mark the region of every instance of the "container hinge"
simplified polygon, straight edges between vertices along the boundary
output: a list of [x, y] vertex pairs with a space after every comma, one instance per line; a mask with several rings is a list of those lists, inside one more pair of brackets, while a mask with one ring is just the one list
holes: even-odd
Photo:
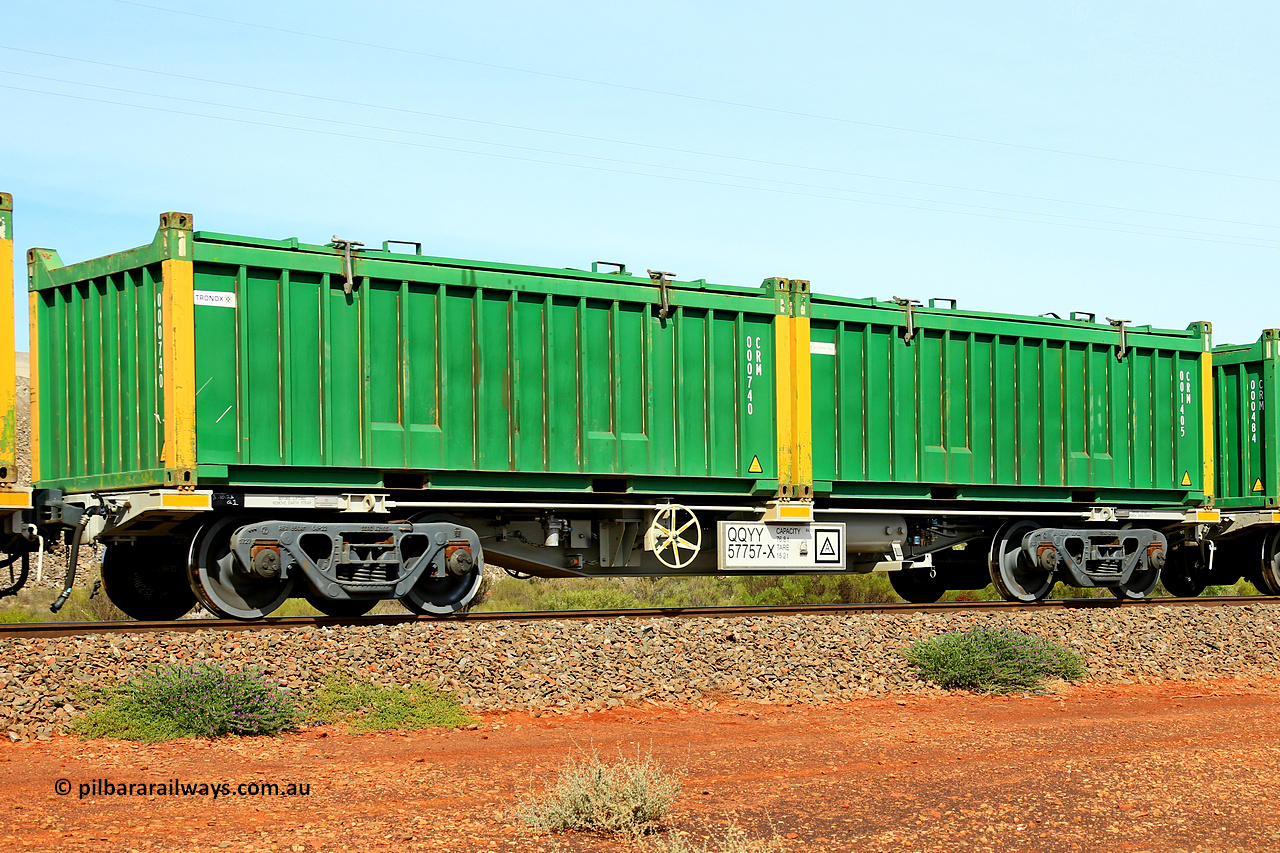
[[352, 294], [354, 281], [352, 252], [354, 248], [360, 248], [364, 246], [362, 242], [340, 239], [335, 235], [332, 239], [332, 245], [336, 248], [342, 250], [344, 254], [344, 261], [343, 270], [345, 278], [344, 283], [344, 293], [348, 295]]
[[906, 317], [906, 328], [903, 337], [904, 343], [909, 344], [915, 336], [916, 332], [914, 317], [914, 309], [922, 304], [919, 300], [894, 296], [892, 301], [905, 309]]
[[654, 284], [658, 286], [660, 294], [660, 302], [659, 319], [666, 319], [670, 314], [670, 305], [668, 287], [671, 280], [677, 274], [670, 272], [660, 271], [649, 269], [648, 273]]
[[1113, 319], [1108, 317], [1106, 321], [1119, 331], [1120, 340], [1117, 355], [1117, 360], [1123, 360], [1127, 352], [1127, 345], [1125, 324], [1132, 322], [1126, 319]]

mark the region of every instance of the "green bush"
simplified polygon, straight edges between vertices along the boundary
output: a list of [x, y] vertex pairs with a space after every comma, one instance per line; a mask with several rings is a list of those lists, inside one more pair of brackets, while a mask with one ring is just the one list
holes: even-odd
[[649, 849], [655, 853], [769, 853], [784, 850], [786, 846], [784, 841], [776, 832], [770, 839], [756, 839], [751, 836], [735, 822], [731, 821], [728, 825], [710, 832], [704, 841], [694, 841], [684, 834], [673, 832], [655, 836], [650, 840]]
[[352, 731], [412, 730], [437, 727], [454, 728], [479, 722], [458, 706], [453, 695], [439, 693], [427, 685], [417, 684], [406, 687], [389, 687], [356, 681], [344, 676], [336, 676], [323, 683], [312, 703], [311, 714], [315, 722], [344, 722]]
[[517, 810], [517, 815], [536, 832], [586, 831], [606, 835], [639, 836], [651, 830], [670, 808], [681, 790], [680, 777], [664, 770], [649, 757], [618, 761], [612, 764], [603, 763], [594, 752], [581, 761], [574, 761], [563, 769], [555, 785], [542, 797], [526, 800]]
[[894, 591], [887, 574], [878, 573], [826, 575], [741, 576], [733, 578], [734, 590], [733, 604], [781, 606], [808, 604], [872, 603], [895, 602], [901, 600]]
[[847, 575], [624, 578], [567, 578], [518, 580], [511, 578], [501, 578], [493, 584], [491, 592], [475, 609], [482, 611], [526, 611], [629, 608], [665, 608], [744, 605], [786, 605], [898, 601], [885, 573]]
[[0, 611], [0, 623], [28, 623], [41, 621], [40, 617], [35, 614], [20, 608], [15, 607]]
[[254, 671], [231, 672], [212, 666], [163, 668], [120, 688], [99, 693], [100, 704], [77, 722], [71, 729], [85, 737], [103, 737], [145, 741], [160, 741], [183, 737], [214, 737], [276, 734], [296, 727], [298, 711], [284, 692]]
[[1083, 659], [1073, 651], [1047, 640], [1007, 629], [977, 626], [964, 632], [953, 632], [917, 642], [901, 654], [916, 668], [922, 677], [948, 689], [963, 689], [1000, 694], [1037, 689], [1047, 677], [1055, 677], [1070, 681], [1082, 680], [1087, 674]]

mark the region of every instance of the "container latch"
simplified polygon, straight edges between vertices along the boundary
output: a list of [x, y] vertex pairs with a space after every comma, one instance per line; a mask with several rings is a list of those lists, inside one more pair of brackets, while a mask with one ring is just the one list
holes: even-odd
[[1120, 338], [1119, 347], [1117, 353], [1117, 360], [1123, 360], [1127, 352], [1127, 345], [1125, 324], [1132, 322], [1131, 320], [1106, 318], [1107, 322], [1118, 329]]
[[353, 248], [359, 248], [365, 246], [362, 242], [340, 239], [335, 235], [332, 239], [332, 245], [336, 248], [342, 250], [344, 254], [344, 263], [343, 270], [345, 278], [344, 283], [344, 291], [345, 295], [351, 295], [353, 288], [353, 263], [352, 254]]
[[659, 319], [666, 319], [670, 314], [670, 306], [668, 288], [669, 283], [674, 277], [676, 273], [654, 270], [648, 270], [648, 273], [654, 283], [659, 287], [660, 295], [660, 302]]
[[905, 309], [906, 317], [906, 329], [903, 337], [904, 343], [909, 344], [916, 334], [916, 329], [914, 319], [914, 308], [922, 305], [919, 300], [894, 296], [892, 301]]

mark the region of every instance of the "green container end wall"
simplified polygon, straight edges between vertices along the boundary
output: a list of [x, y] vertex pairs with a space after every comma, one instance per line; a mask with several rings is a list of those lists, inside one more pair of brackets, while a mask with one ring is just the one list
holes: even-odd
[[1078, 501], [1082, 502], [1198, 504], [1204, 502], [1202, 356], [1209, 342], [1201, 323], [1185, 331], [1164, 331], [1141, 327], [1126, 329], [1126, 358], [1118, 360], [1119, 333], [1114, 327], [1085, 321], [1016, 317], [941, 309], [915, 308], [913, 340], [905, 342], [905, 310], [894, 303], [814, 297], [811, 323], [815, 492], [841, 496]]
[[[670, 317], [659, 318], [659, 289], [646, 277], [486, 264], [375, 251], [357, 253], [353, 292], [344, 292], [343, 257], [331, 247], [194, 233], [196, 457], [199, 485], [646, 491], [674, 494], [774, 494], [777, 485], [773, 290], [672, 282]], [[41, 486], [111, 488], [160, 483], [163, 404], [156, 382], [156, 252], [154, 247], [49, 272], [39, 279], [43, 446], [61, 451], [43, 467]]]
[[[76, 482], [85, 489], [163, 484], [164, 476], [161, 454], [163, 440], [160, 347], [157, 318], [161, 276], [159, 260], [134, 266], [138, 258], [115, 257], [81, 265], [74, 283], [38, 290], [33, 306], [38, 315], [36, 339], [39, 398], [39, 487]], [[57, 269], [56, 255], [51, 255], [52, 266]]]
[[1266, 407], [1277, 391], [1277, 366], [1280, 361], [1280, 330], [1266, 330], [1258, 341], [1250, 345], [1226, 345], [1214, 348], [1213, 355], [1217, 429], [1216, 442], [1218, 476], [1217, 483], [1217, 503], [1224, 508], [1275, 508], [1280, 504], [1280, 422]]

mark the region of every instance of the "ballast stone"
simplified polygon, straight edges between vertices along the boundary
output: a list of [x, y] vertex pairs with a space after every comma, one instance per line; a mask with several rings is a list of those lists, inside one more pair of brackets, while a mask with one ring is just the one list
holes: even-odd
[[523, 709], [563, 713], [639, 704], [710, 706], [723, 702], [817, 704], [898, 693], [933, 694], [940, 689], [920, 681], [898, 653], [915, 640], [980, 624], [1026, 631], [1073, 648], [1085, 657], [1092, 680], [1109, 684], [1280, 675], [1280, 604], [1259, 604], [1242, 607], [1184, 608], [1162, 607], [1086, 611], [757, 616], [726, 619], [567, 621], [502, 623], [422, 622], [393, 626], [305, 628], [282, 631], [172, 633], [0, 640], [0, 730], [21, 741], [64, 729], [84, 708], [77, 698], [87, 688], [124, 683], [156, 667], [208, 663], [235, 669], [255, 667], [290, 690], [306, 696], [335, 671], [389, 686], [425, 682], [456, 693], [463, 704], [475, 710]]

